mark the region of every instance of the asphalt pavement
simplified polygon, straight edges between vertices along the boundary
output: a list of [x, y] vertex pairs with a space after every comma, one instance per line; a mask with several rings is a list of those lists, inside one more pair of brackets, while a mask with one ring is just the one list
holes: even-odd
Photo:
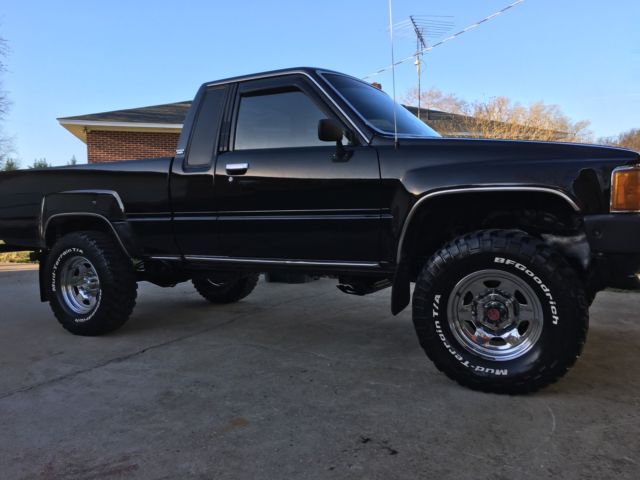
[[640, 479], [640, 294], [600, 292], [591, 310], [591, 327], [585, 352], [572, 371], [560, 382], [536, 394], [517, 397], [478, 393], [462, 388], [437, 371], [419, 349], [408, 309], [395, 318], [389, 312], [389, 290], [365, 297], [345, 296], [330, 279], [295, 285], [261, 282], [251, 296], [234, 305], [214, 306], [201, 299], [189, 283], [168, 290], [141, 283], [136, 310], [128, 323], [120, 331], [97, 339], [72, 336], [60, 327], [46, 304], [39, 303], [36, 270], [0, 267], [0, 478], [5, 479], [437, 479]]

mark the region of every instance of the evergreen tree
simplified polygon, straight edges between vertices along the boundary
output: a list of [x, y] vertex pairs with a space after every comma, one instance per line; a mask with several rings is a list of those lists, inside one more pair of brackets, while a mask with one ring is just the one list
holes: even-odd
[[39, 159], [34, 159], [34, 160], [33, 164], [29, 166], [30, 169], [41, 168], [47, 168], [51, 166], [47, 161], [46, 158], [41, 158]]

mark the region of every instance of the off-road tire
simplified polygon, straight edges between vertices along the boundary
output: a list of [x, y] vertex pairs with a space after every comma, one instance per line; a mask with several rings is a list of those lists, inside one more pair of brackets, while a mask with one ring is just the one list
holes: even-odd
[[[64, 328], [75, 335], [88, 336], [97, 336], [111, 332], [121, 327], [128, 319], [135, 305], [137, 290], [136, 278], [131, 261], [111, 236], [98, 231], [83, 231], [68, 234], [59, 239], [49, 252], [45, 265], [40, 267], [45, 269], [46, 295], [55, 316]], [[84, 258], [90, 262], [99, 280], [99, 290], [96, 296], [96, 304], [89, 312], [77, 313], [66, 298], [61, 287], [65, 265], [75, 259]]]
[[236, 302], [246, 297], [253, 291], [257, 284], [259, 279], [259, 274], [251, 274], [234, 279], [222, 282], [217, 282], [205, 277], [199, 277], [192, 280], [193, 285], [200, 295], [211, 303], [220, 304], [224, 304]]
[[[450, 242], [431, 257], [417, 278], [413, 299], [413, 321], [420, 344], [438, 369], [463, 386], [486, 392], [513, 394], [533, 392], [556, 381], [565, 374], [578, 358], [585, 342], [588, 328], [588, 306], [583, 284], [567, 261], [557, 252], [540, 240], [517, 230], [486, 230], [464, 235]], [[450, 323], [450, 318], [457, 315], [450, 305], [459, 305], [459, 296], [452, 295], [472, 274], [479, 275], [490, 271], [507, 273], [516, 277], [533, 296], [537, 296], [541, 308], [539, 337], [518, 358], [497, 360], [479, 355], [464, 345], [455, 322]]]

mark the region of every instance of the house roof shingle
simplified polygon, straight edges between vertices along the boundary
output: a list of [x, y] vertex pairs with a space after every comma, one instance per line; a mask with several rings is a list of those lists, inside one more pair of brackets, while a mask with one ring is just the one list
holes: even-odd
[[59, 122], [64, 124], [70, 121], [105, 122], [132, 123], [159, 124], [182, 124], [191, 105], [192, 101], [185, 101], [173, 103], [121, 110], [58, 118]]

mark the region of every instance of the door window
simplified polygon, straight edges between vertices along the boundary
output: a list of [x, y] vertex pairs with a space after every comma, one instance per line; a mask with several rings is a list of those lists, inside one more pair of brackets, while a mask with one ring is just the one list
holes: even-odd
[[303, 92], [296, 90], [276, 93], [246, 96], [241, 97], [235, 135], [235, 150], [262, 149], [297, 147], [327, 146], [328, 142], [323, 142], [318, 139], [317, 129], [319, 120], [328, 117]]

